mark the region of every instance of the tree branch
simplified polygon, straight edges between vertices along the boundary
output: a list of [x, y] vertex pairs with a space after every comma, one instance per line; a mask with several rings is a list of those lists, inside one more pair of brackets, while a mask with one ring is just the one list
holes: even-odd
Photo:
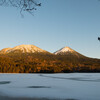
[[36, 10], [36, 7], [41, 6], [41, 3], [37, 3], [37, 0], [0, 0], [0, 6], [2, 6], [6, 4], [9, 6], [16, 7], [20, 9], [20, 13], [22, 13], [24, 11], [31, 13], [33, 16], [33, 11]]

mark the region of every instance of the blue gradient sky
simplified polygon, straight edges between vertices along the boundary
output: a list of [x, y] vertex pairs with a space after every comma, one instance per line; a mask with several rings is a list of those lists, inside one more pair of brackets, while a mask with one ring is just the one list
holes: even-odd
[[50, 52], [54, 52], [59, 49], [65, 46], [69, 46], [69, 47], [86, 56], [92, 57], [95, 58], [100, 58], [100, 43], [97, 39], [100, 34], [100, 2], [97, 0], [40, 0], [41, 3], [42, 1], [42, 6], [38, 8], [37, 9], [34, 13], [34, 16], [31, 16], [31, 15], [27, 13], [22, 13], [24, 14], [24, 18], [21, 17], [20, 12], [18, 9], [9, 7], [0, 7], [0, 49], [2, 49], [8, 47], [13, 47], [22, 44], [32, 44]]

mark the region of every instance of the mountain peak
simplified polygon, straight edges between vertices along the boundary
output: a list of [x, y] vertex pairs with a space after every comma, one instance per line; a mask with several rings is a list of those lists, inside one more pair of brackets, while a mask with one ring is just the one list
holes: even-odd
[[72, 57], [70, 56], [75, 57], [79, 58], [80, 57], [81, 58], [86, 57], [81, 54], [77, 52], [69, 47], [64, 47], [59, 50], [53, 53], [56, 55], [61, 55], [69, 56]]
[[54, 54], [58, 54], [62, 53], [71, 52], [71, 53], [75, 51], [69, 47], [65, 46], [67, 47], [64, 47], [54, 53]]
[[64, 52], [68, 52], [75, 51], [73, 50], [69, 47], [65, 47], [60, 50]]
[[27, 45], [23, 44], [18, 46], [17, 46], [13, 48], [6, 48], [1, 50], [1, 53], [8, 53], [15, 52], [19, 52], [19, 51], [23, 53], [29, 53], [42, 52], [48, 52], [44, 50], [39, 48], [40, 47], [37, 47], [33, 45]]

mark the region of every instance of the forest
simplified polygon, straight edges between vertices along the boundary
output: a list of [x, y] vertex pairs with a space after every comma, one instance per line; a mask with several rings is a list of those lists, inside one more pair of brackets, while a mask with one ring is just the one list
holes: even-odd
[[42, 53], [11, 53], [7, 54], [0, 54], [0, 73], [62, 73], [79, 72], [100, 72], [100, 59], [96, 59], [85, 57], [79, 57], [79, 58], [75, 56], [58, 55]]

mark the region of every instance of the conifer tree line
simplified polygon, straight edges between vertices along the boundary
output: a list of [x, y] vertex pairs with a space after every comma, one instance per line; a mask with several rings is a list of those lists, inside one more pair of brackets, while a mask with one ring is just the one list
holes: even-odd
[[43, 53], [45, 54], [38, 53], [40, 54], [36, 53], [27, 53], [13, 54], [9, 53], [11, 54], [7, 54], [3, 55], [5, 54], [0, 55], [0, 73], [61, 73], [78, 72], [100, 72], [100, 61], [99, 59], [85, 58], [84, 57], [82, 58], [73, 57], [69, 56], [59, 55], [47, 54]]

